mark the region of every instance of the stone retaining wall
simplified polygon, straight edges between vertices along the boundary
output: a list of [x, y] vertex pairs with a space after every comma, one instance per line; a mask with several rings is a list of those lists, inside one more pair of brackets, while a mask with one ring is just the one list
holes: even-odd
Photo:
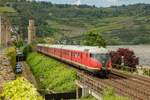
[[15, 79], [15, 74], [11, 65], [10, 64], [10, 59], [4, 55], [2, 54], [0, 54], [0, 94], [2, 91], [3, 85], [7, 82], [8, 82]]

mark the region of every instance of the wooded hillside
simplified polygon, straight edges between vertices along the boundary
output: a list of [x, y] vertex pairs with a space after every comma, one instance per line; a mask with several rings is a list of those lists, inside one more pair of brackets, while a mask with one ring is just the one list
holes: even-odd
[[31, 18], [36, 20], [37, 30], [37, 35], [41, 37], [49, 36], [55, 38], [56, 42], [64, 40], [70, 41], [68, 43], [73, 41], [78, 44], [79, 44], [83, 37], [83, 34], [87, 32], [91, 32], [100, 33], [103, 35], [106, 40], [108, 44], [149, 44], [150, 42], [150, 4], [141, 4], [129, 5], [127, 6], [123, 5], [118, 7], [116, 6], [105, 8], [98, 8], [94, 6], [90, 6], [84, 5], [79, 6], [54, 4], [45, 2], [37, 2], [33, 1], [31, 2], [23, 0], [17, 1], [19, 0], [8, 0], [4, 1], [2, 0], [3, 2], [0, 1], [1, 2], [0, 6], [10, 6], [16, 10], [19, 14], [20, 16], [17, 18], [13, 18], [13, 22], [17, 26], [21, 28], [20, 34], [23, 34], [23, 36], [26, 36], [27, 31], [28, 19]]

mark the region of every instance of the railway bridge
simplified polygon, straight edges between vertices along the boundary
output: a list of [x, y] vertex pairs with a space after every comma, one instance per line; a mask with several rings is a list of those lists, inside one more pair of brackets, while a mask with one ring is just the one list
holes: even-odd
[[76, 82], [77, 88], [77, 98], [79, 98], [81, 96], [87, 96], [85, 95], [90, 94], [92, 95], [99, 100], [102, 100], [103, 91], [107, 88], [108, 88], [112, 87], [117, 95], [118, 95], [130, 98], [128, 99], [131, 100], [150, 100], [150, 78], [148, 77], [140, 76], [138, 75], [126, 74], [116, 70], [112, 70], [112, 72], [109, 77], [108, 79], [104, 79], [96, 77], [97, 76], [90, 75], [84, 72], [80, 71], [77, 72], [77, 78]]
[[79, 72], [77, 74], [76, 86], [77, 84], [76, 91], [76, 95], [77, 99], [81, 97], [82, 95], [84, 97], [85, 96], [89, 94], [90, 94], [96, 98], [98, 100], [102, 100], [102, 97], [101, 99], [103, 89], [106, 87], [104, 84], [97, 81], [93, 79], [92, 79], [84, 74], [85, 73]]

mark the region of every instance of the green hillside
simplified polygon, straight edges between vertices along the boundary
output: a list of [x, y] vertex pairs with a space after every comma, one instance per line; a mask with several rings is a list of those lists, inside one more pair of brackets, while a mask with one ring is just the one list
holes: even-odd
[[[9, 1], [9, 3], [17, 12], [21, 15], [18, 19], [13, 20], [13, 22], [16, 25], [20, 26], [20, 33], [24, 37], [26, 37], [28, 22], [29, 19], [33, 19], [36, 21], [37, 31], [37, 35], [40, 37], [49, 37], [54, 38], [54, 39], [56, 43], [66, 40], [70, 42], [66, 42], [69, 43], [74, 43], [80, 44], [84, 36], [84, 33], [91, 32], [96, 32], [102, 34], [106, 40], [108, 44], [149, 44], [150, 42], [150, 28], [149, 30], [150, 24], [150, 4], [141, 4], [129, 5], [127, 6], [123, 5], [118, 7], [116, 6], [105, 8], [99, 8], [92, 6], [83, 5], [79, 6], [71, 5], [53, 4], [49, 2], [28, 2], [24, 0], [21, 0], [21, 2], [17, 2], [16, 0]], [[8, 2], [3, 1], [3, 3], [5, 6]]]
[[150, 43], [150, 37], [149, 39], [150, 33], [150, 25], [148, 21], [150, 21], [150, 16], [144, 17], [138, 17], [134, 16], [132, 17], [128, 17], [122, 16], [124, 17], [120, 17], [106, 18], [105, 19], [98, 21], [100, 22], [90, 28], [89, 27], [89, 31], [95, 32], [102, 33], [104, 37], [105, 37], [109, 44], [139, 44]]
[[16, 12], [15, 9], [14, 9], [10, 7], [0, 7], [0, 13], [15, 13]]

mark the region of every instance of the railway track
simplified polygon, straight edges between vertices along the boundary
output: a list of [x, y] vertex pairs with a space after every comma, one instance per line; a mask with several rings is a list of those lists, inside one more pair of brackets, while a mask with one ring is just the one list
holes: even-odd
[[[92, 86], [94, 88], [95, 85], [95, 89], [93, 90], [99, 89], [101, 90], [107, 87], [113, 87], [116, 93], [123, 96], [129, 97], [129, 99], [134, 100], [150, 100], [150, 81], [149, 83], [150, 78], [141, 76], [136, 76], [123, 73], [120, 72], [116, 70], [113, 70], [108, 79], [102, 79], [92, 75], [90, 75], [84, 72], [80, 71], [78, 71], [79, 76], [80, 78], [80, 74], [83, 79], [86, 78], [85, 84], [88, 84], [88, 87]], [[93, 81], [93, 85], [92, 83]]]
[[141, 84], [137, 83], [134, 81], [127, 79], [122, 78], [122, 76], [120, 79], [120, 76], [112, 75], [110, 79], [110, 81], [114, 82], [112, 83], [117, 83], [119, 87], [120, 84], [122, 88], [123, 86], [123, 89], [128, 90], [127, 93], [128, 91], [128, 95], [126, 96], [132, 96], [132, 98], [137, 98], [135, 100], [139, 99], [140, 100], [149, 100], [150, 98], [150, 91], [147, 86], [145, 86]]
[[[150, 87], [150, 77], [142, 76], [138, 75], [126, 74], [122, 72], [120, 72], [116, 70], [113, 69], [112, 71], [112, 75], [113, 74], [117, 76], [123, 77], [124, 78], [128, 78], [130, 80], [143, 85], [148, 87]], [[150, 88], [149, 88], [149, 89], [150, 89]]]

